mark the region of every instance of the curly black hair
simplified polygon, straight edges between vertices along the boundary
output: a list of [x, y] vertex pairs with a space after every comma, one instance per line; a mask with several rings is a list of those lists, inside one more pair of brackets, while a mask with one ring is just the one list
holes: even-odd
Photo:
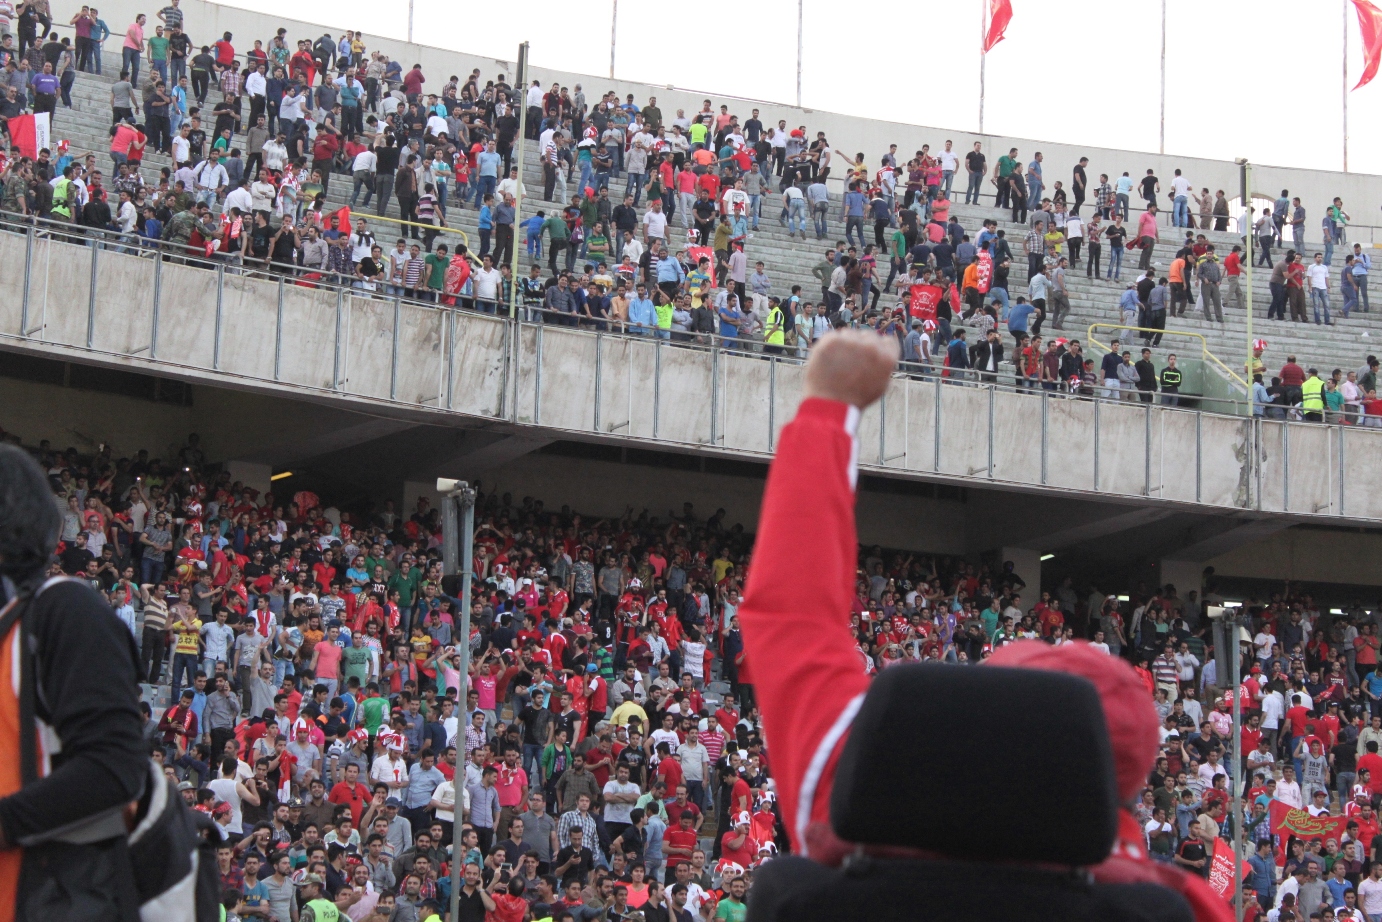
[[36, 462], [19, 447], [0, 444], [0, 572], [21, 588], [30, 587], [40, 580], [56, 548], [62, 519], [48, 480]]

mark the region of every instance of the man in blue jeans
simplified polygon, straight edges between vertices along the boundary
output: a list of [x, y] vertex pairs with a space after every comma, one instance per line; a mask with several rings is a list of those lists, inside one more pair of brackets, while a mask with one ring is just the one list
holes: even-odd
[[147, 17], [141, 13], [136, 18], [134, 23], [127, 31], [122, 49], [123, 70], [128, 70], [131, 76], [130, 82], [134, 86], [138, 86], [139, 68], [144, 52], [145, 44], [143, 33], [143, 28]]
[[1357, 288], [1357, 299], [1364, 312], [1369, 312], [1367, 293], [1367, 286], [1368, 272], [1372, 266], [1370, 256], [1362, 252], [1361, 244], [1354, 243], [1354, 259], [1352, 268], [1353, 280]]
[[964, 204], [978, 204], [982, 180], [986, 174], [986, 157], [981, 151], [981, 142], [975, 142], [973, 150], [966, 154], [965, 161], [969, 176], [969, 180]]
[[486, 146], [486, 150], [477, 155], [477, 169], [479, 177], [474, 200], [475, 208], [479, 208], [485, 196], [491, 196], [496, 192], [498, 172], [502, 163], [502, 158], [496, 151], [495, 141], [491, 139]]
[[852, 231], [858, 231], [858, 247], [862, 250], [866, 245], [863, 228], [864, 215], [867, 204], [867, 198], [860, 190], [858, 181], [850, 184], [849, 190], [844, 196], [842, 206], [842, 219], [846, 226], [846, 242], [853, 242]]

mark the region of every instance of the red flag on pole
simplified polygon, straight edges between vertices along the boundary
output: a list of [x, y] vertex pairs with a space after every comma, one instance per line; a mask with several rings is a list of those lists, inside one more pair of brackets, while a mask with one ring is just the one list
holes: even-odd
[[7, 126], [12, 146], [19, 148], [22, 156], [36, 159], [39, 151], [50, 146], [50, 116], [47, 112], [27, 115], [17, 116], [7, 119]]
[[1382, 10], [1367, 0], [1353, 0], [1357, 12], [1364, 53], [1365, 66], [1361, 77], [1354, 90], [1360, 88], [1368, 83], [1376, 76], [1382, 56]]
[[[983, 50], [986, 54], [1000, 41], [1004, 38], [1004, 33], [1012, 18], [1012, 8], [1010, 0], [988, 0], [990, 12], [990, 19], [988, 31], [985, 37]], [[1355, 3], [1366, 3], [1368, 0], [1354, 0]], [[1360, 18], [1362, 14], [1360, 9]]]

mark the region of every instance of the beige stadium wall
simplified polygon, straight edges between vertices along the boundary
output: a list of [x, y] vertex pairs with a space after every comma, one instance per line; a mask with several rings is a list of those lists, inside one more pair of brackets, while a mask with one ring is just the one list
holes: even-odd
[[[863, 150], [872, 164], [895, 142], [905, 155], [928, 143], [937, 151], [946, 139], [954, 140], [957, 151], [967, 151], [975, 140], [983, 140], [991, 167], [997, 155], [1017, 146], [1024, 160], [1039, 149], [1044, 155], [1048, 178], [1069, 183], [1071, 169], [1081, 156], [1089, 156], [1091, 181], [1103, 172], [1115, 177], [1127, 170], [1135, 179], [1152, 167], [1165, 185], [1176, 167], [1196, 186], [1225, 190], [1231, 200], [1240, 190], [1238, 166], [1227, 161], [1062, 144], [1046, 140], [977, 134], [973, 131], [889, 122], [687, 89], [651, 85], [544, 68], [535, 61], [531, 74], [543, 83], [582, 84], [588, 100], [595, 100], [607, 89], [617, 90], [621, 98], [631, 92], [641, 106], [651, 94], [669, 118], [679, 108], [697, 112], [706, 97], [746, 119], [750, 107], [760, 107], [765, 125], [784, 119], [794, 128], [804, 123], [810, 132], [824, 130], [833, 147], [848, 154]], [[1254, 167], [1254, 193], [1275, 198], [1283, 187], [1300, 196], [1311, 216], [1306, 239], [1318, 239], [1318, 216], [1335, 195], [1343, 198], [1357, 224], [1382, 224], [1373, 207], [1382, 200], [1382, 176], [1258, 165]], [[249, 11], [199, 0], [184, 0], [181, 4], [191, 38], [207, 45], [226, 31], [234, 33], [236, 50], [249, 49], [257, 37], [267, 43], [281, 26], [287, 29], [290, 43], [299, 38], [317, 39], [325, 31], [337, 37], [358, 23], [344, 24], [330, 20], [329, 6], [321, 6], [326, 21], [308, 22]], [[384, 51], [406, 69], [421, 62], [430, 87], [440, 88], [450, 75], [466, 76], [476, 67], [487, 80], [503, 72], [513, 81], [514, 62], [366, 34], [367, 47]], [[114, 33], [122, 33], [138, 12], [152, 17], [160, 1], [108, 0], [101, 4], [102, 17]], [[107, 58], [119, 59], [120, 39], [115, 35], [106, 41]], [[964, 178], [957, 178], [956, 185], [963, 190]]]

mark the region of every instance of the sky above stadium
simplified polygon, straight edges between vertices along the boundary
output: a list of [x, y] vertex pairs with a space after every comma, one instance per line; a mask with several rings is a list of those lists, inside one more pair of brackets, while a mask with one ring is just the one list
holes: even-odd
[[[1357, 19], [1349, 0], [1324, 0], [1311, 4], [1281, 0], [1167, 0], [1166, 153], [1310, 168], [1342, 169], [1343, 43], [1347, 18], [1350, 89], [1363, 68]], [[1155, 152], [1159, 142], [1160, 0], [1013, 0], [1014, 16], [1005, 39], [988, 55], [985, 125], [987, 133]], [[804, 0], [803, 106], [974, 132], [978, 125], [981, 0], [919, 5], [916, 15], [882, 5], [852, 7], [828, 0]], [[618, 0], [617, 78], [786, 103], [796, 96], [797, 0], [670, 2], [666, 0]], [[609, 73], [611, 0], [525, 0], [512, 4], [415, 0], [414, 37], [425, 43], [512, 61], [519, 41], [528, 40], [534, 65], [599, 76]], [[1382, 172], [1381, 77], [1349, 96], [1349, 167], [1352, 172]], [[385, 22], [377, 0], [336, 0], [316, 13], [334, 26], [363, 25], [366, 32], [406, 39], [406, 0], [389, 0], [396, 17]], [[283, 10], [278, 0], [231, 0], [230, 5], [270, 13]], [[479, 29], [471, 20], [478, 8], [494, 13]]]

